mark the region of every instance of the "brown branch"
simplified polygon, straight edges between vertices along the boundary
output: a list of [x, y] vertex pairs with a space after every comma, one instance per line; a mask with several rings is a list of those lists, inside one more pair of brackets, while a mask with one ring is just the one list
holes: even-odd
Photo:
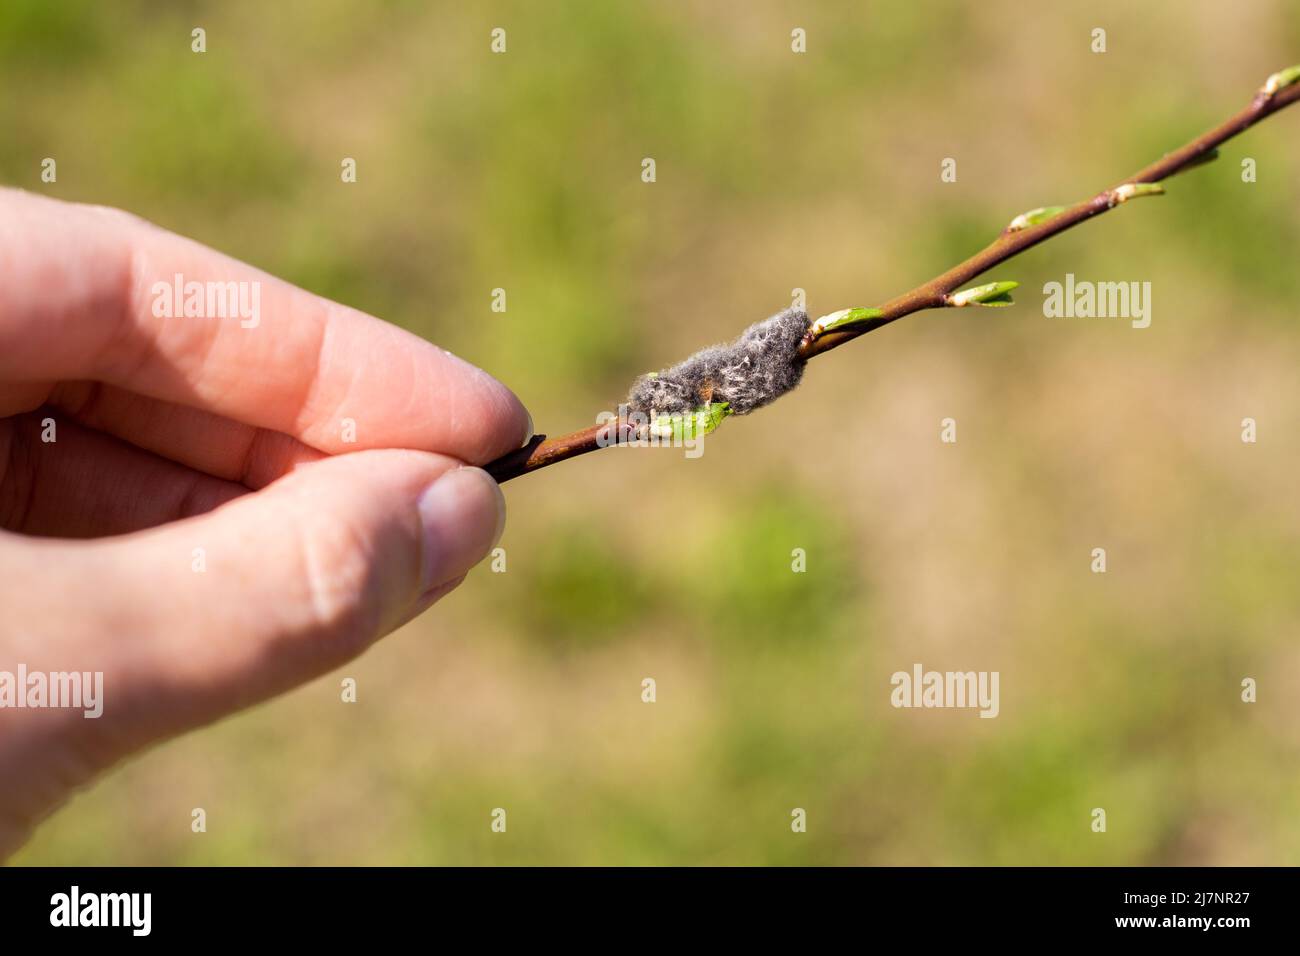
[[[1248, 106], [1226, 121], [1104, 191], [1068, 207], [1043, 222], [1013, 231], [1009, 226], [986, 248], [926, 283], [883, 304], [878, 318], [831, 330], [805, 340], [799, 352], [805, 361], [914, 312], [946, 306], [945, 297], [989, 269], [1072, 227], [1101, 214], [1125, 202], [1120, 187], [1132, 184], [1156, 183], [1205, 161], [1214, 149], [1265, 118], [1300, 99], [1300, 81], [1273, 92], [1261, 89]], [[527, 445], [492, 462], [485, 468], [500, 482], [612, 444], [609, 425], [597, 425], [550, 441], [540, 434]]]

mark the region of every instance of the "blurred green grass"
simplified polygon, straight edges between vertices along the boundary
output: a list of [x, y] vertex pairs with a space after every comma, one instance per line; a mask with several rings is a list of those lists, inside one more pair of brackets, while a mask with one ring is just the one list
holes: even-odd
[[[698, 462], [674, 452], [605, 453], [509, 484], [508, 572], [481, 570], [435, 610], [336, 675], [127, 764], [53, 817], [17, 863], [1085, 863], [1295, 864], [1300, 858], [1295, 570], [1300, 564], [1297, 228], [1300, 115], [1283, 114], [1229, 145], [1219, 162], [1171, 181], [1168, 194], [1067, 234], [996, 271], [1023, 283], [1018, 308], [980, 316], [919, 315], [817, 363], [797, 396], [715, 434]], [[543, 431], [571, 431], [616, 403], [628, 380], [780, 308], [802, 287], [814, 313], [884, 300], [971, 253], [1020, 209], [1076, 199], [1125, 175], [1237, 109], [1270, 71], [1300, 59], [1300, 13], [1284, 1], [1119, 3], [1033, 11], [1018, 3], [481, 3], [10, 3], [0, 6], [0, 178], [63, 198], [122, 206], [314, 290], [408, 327], [490, 370], [522, 395]], [[1002, 715], [892, 710], [888, 676], [916, 661], [937, 669], [1002, 671]], [[1044, 320], [1037, 289], [1068, 271], [1082, 278], [1152, 281], [1154, 324]], [[939, 419], [958, 418], [959, 444], [939, 445]], [[1261, 421], [1258, 446], [1236, 438], [1245, 415]], [[1108, 575], [1087, 572], [1094, 546], [1110, 550]], [[1259, 703], [1238, 702], [1243, 676], [1261, 680]], [[1089, 53], [1089, 30], [1108, 28], [1110, 52]], [[338, 680], [358, 679], [359, 703], [339, 703]], [[191, 27], [207, 29], [209, 53], [189, 53]], [[494, 26], [508, 29], [508, 54], [487, 51]], [[338, 182], [342, 157], [358, 159], [358, 183]], [[1241, 157], [1258, 160], [1259, 183], [1240, 183]], [[44, 156], [59, 160], [57, 184], [38, 181]], [[944, 156], [958, 158], [958, 182], [938, 182]], [[808, 810], [808, 833], [790, 833], [791, 808]], [[793, 27], [808, 30], [808, 54], [788, 50]], [[208, 810], [208, 833], [189, 833], [194, 806]], [[489, 813], [508, 809], [508, 833], [491, 834]], [[791, 549], [806, 549], [808, 573], [790, 573]], [[1096, 806], [1107, 808], [1108, 833], [1088, 830]], [[657, 183], [640, 182], [643, 157], [657, 159]], [[640, 702], [644, 677], [657, 679], [657, 703]], [[508, 311], [489, 311], [496, 287], [507, 289]]]

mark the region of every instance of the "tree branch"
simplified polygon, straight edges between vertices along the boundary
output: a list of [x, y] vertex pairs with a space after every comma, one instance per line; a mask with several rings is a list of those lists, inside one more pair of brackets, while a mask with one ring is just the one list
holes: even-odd
[[[1300, 100], [1300, 66], [1272, 75], [1247, 107], [1216, 127], [1109, 188], [1089, 198], [1047, 215], [1040, 220], [1027, 214], [1017, 217], [989, 246], [935, 278], [881, 305], [869, 319], [819, 332], [814, 325], [800, 347], [799, 356], [807, 360], [912, 313], [953, 304], [948, 297], [961, 286], [999, 264], [1072, 227], [1112, 209], [1130, 199], [1156, 190], [1134, 189], [1142, 184], [1154, 184], [1214, 158], [1217, 147], [1274, 113]], [[626, 438], [633, 429], [625, 422], [597, 425], [553, 440], [539, 434], [523, 447], [490, 463], [486, 468], [499, 482], [614, 444], [616, 429], [619, 438]]]

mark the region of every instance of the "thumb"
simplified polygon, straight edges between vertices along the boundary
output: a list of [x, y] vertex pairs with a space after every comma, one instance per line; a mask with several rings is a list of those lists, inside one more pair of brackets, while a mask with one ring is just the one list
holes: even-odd
[[[46, 623], [77, 646], [77, 670], [104, 671], [103, 720], [95, 722], [126, 750], [214, 719], [299, 684], [338, 666], [451, 590], [497, 542], [504, 522], [504, 500], [496, 483], [483, 471], [438, 454], [376, 449], [336, 456], [303, 466], [259, 492], [240, 497], [207, 514], [140, 533], [88, 543], [43, 545], [66, 551], [40, 562], [61, 580], [62, 607]], [[79, 576], [80, 588], [69, 591], [63, 570]]]

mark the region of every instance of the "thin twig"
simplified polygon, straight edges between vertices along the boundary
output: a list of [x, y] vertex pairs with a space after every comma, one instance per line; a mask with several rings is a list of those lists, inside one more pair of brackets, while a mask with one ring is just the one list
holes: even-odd
[[[881, 305], [878, 317], [808, 336], [798, 352], [803, 359], [810, 359], [914, 312], [948, 306], [947, 295], [993, 267], [1070, 228], [1122, 204], [1134, 191], [1122, 188], [1138, 184], [1154, 184], [1206, 161], [1217, 147], [1272, 114], [1300, 100], [1300, 81], [1276, 89], [1276, 73], [1243, 110], [1214, 128], [1111, 187], [1062, 210], [1036, 224], [1018, 228], [1015, 220], [990, 245], [937, 277]], [[538, 434], [524, 447], [495, 460], [485, 467], [500, 482], [613, 444], [612, 425], [601, 424], [552, 440]]]

